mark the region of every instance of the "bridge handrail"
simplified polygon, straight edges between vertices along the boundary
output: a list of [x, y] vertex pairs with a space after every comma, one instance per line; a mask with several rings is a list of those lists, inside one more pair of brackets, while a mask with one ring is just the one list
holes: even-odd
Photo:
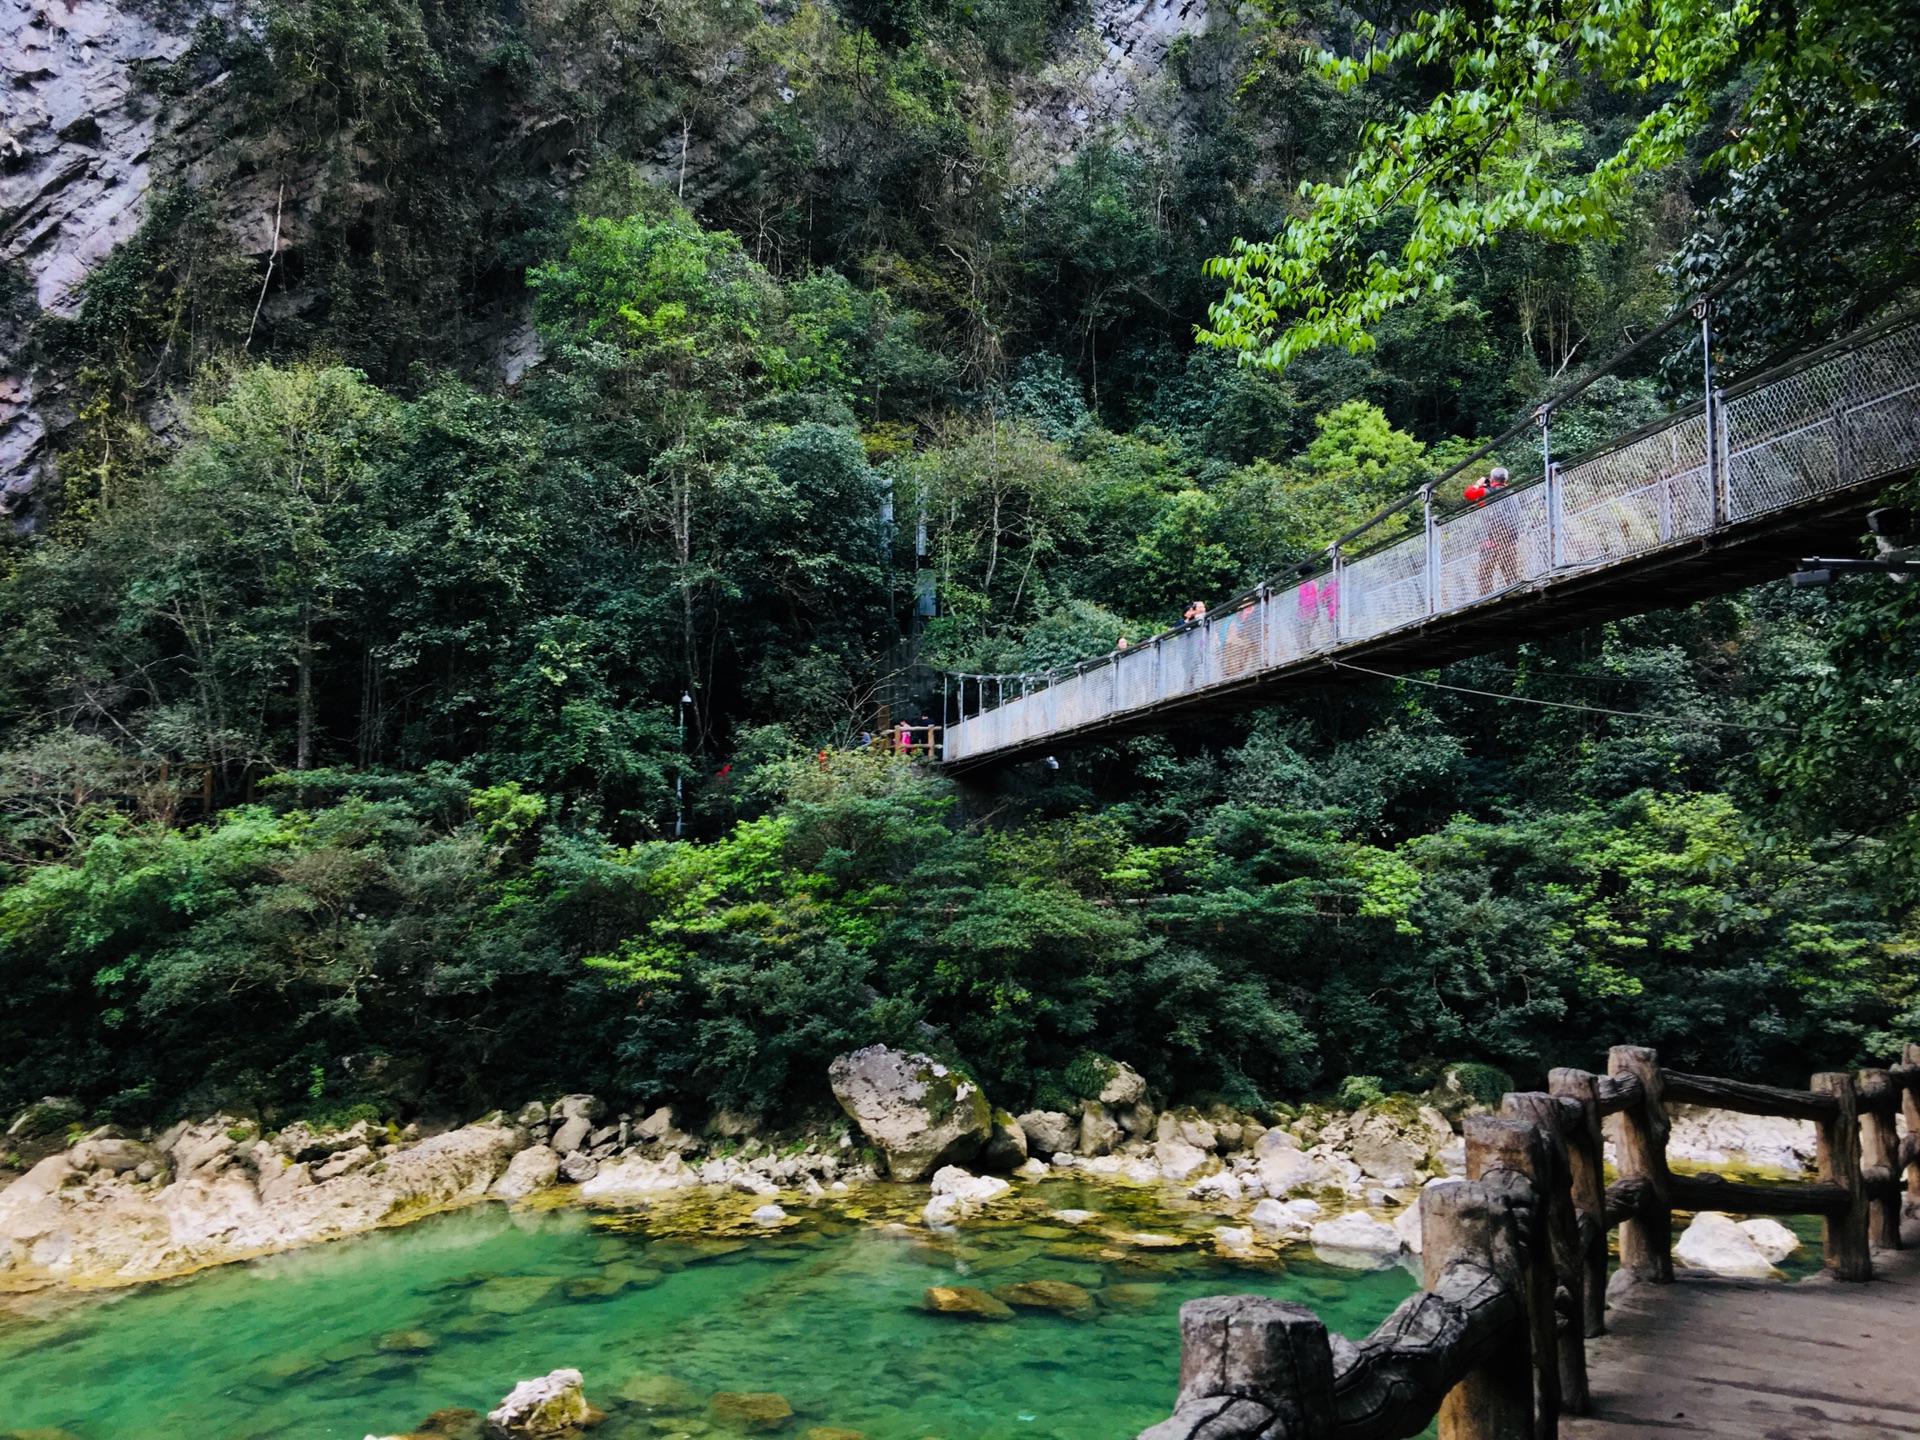
[[[1142, 1432], [1138, 1440], [1384, 1440], [1415, 1433], [1439, 1416], [1441, 1440], [1536, 1440], [1556, 1433], [1557, 1416], [1590, 1409], [1584, 1339], [1604, 1334], [1608, 1228], [1619, 1226], [1621, 1268], [1656, 1284], [1672, 1282], [1671, 1233], [1674, 1208], [1821, 1215], [1823, 1264], [1836, 1281], [1868, 1281], [1873, 1250], [1900, 1248], [1901, 1173], [1910, 1195], [1920, 1200], [1920, 1044], [1908, 1044], [1899, 1065], [1814, 1075], [1806, 1092], [1664, 1070], [1654, 1050], [1620, 1045], [1609, 1051], [1608, 1075], [1556, 1068], [1545, 1092], [1509, 1092], [1496, 1113], [1465, 1121], [1466, 1180], [1430, 1184], [1419, 1197], [1423, 1286], [1361, 1342], [1334, 1337], [1309, 1307], [1253, 1296], [1211, 1296], [1181, 1306], [1181, 1377], [1172, 1417]], [[1667, 1105], [1678, 1102], [1814, 1121], [1819, 1179], [1800, 1184], [1758, 1185], [1669, 1172]], [[1604, 1184], [1602, 1118], [1608, 1121], [1619, 1179]]]

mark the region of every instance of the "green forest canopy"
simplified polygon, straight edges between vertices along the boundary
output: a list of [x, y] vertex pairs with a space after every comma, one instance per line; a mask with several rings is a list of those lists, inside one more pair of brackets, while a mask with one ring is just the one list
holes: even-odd
[[[1646, 715], [1541, 710], [1396, 684], [1311, 696], [1178, 736], [1129, 740], [965, 790], [855, 743], [877, 724], [910, 637], [927, 663], [976, 671], [1062, 664], [1302, 558], [1718, 277], [1749, 267], [1723, 303], [1724, 364], [1737, 368], [1892, 310], [1913, 289], [1912, 48], [1920, 27], [1847, 9], [1773, 11], [1539, 12], [1254, 15], [1177, 41], [1153, 95], [1180, 123], [1045, 154], [1011, 100], [1073, 36], [1078, 13], [1051, 3], [623, 6], [419, 7], [410, 0], [258, 0], [152, 81], [164, 124], [147, 222], [90, 280], [77, 319], [36, 321], [30, 352], [46, 390], [73, 400], [34, 523], [5, 552], [0, 700], [0, 1103], [65, 1092], [128, 1122], [220, 1102], [287, 1115], [363, 1102], [438, 1113], [565, 1088], [793, 1113], [819, 1101], [830, 1055], [876, 1039], [934, 1049], [980, 1076], [1000, 1103], [1068, 1105], [1088, 1051], [1128, 1058], [1169, 1094], [1277, 1103], [1363, 1076], [1416, 1088], [1458, 1059], [1532, 1076], [1630, 1039], [1710, 1072], [1790, 1079], [1918, 1035], [1912, 590], [1864, 577], [1817, 595], [1780, 586], [1517, 646], [1452, 668], [1466, 687]], [[1680, 348], [1638, 357], [1555, 420], [1568, 452], [1657, 416], [1696, 370]], [[311, 191], [301, 248], [263, 276], [221, 218], [264, 166]], [[917, 530], [939, 607], [912, 636]], [[504, 384], [497, 360], [529, 322], [541, 358]], [[178, 103], [222, 70], [234, 76], [209, 114]], [[1818, 245], [1779, 245], [1791, 216], [1819, 216]], [[1258, 365], [1192, 341], [1203, 325]]]

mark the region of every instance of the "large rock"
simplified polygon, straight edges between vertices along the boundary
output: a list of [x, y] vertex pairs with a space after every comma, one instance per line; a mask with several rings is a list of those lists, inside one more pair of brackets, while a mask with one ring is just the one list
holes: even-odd
[[1282, 1198], [1291, 1190], [1316, 1183], [1316, 1169], [1305, 1153], [1298, 1148], [1296, 1138], [1282, 1130], [1268, 1130], [1257, 1142], [1254, 1150], [1255, 1170], [1267, 1195]]
[[552, 1149], [544, 1145], [535, 1145], [521, 1151], [512, 1158], [506, 1170], [493, 1184], [492, 1193], [506, 1200], [517, 1200], [553, 1186], [558, 1179], [560, 1158]]
[[1037, 1279], [995, 1287], [991, 1295], [1006, 1304], [1018, 1308], [1044, 1309], [1064, 1313], [1085, 1313], [1093, 1306], [1093, 1295], [1079, 1285], [1055, 1279]]
[[1442, 1114], [1431, 1106], [1421, 1106], [1411, 1112], [1397, 1105], [1392, 1107], [1365, 1107], [1355, 1113], [1349, 1122], [1346, 1152], [1366, 1176], [1396, 1184], [1410, 1184], [1417, 1170], [1437, 1171], [1441, 1167], [1435, 1155], [1454, 1140], [1453, 1131]]
[[135, 1141], [122, 1138], [85, 1139], [72, 1147], [67, 1157], [75, 1170], [86, 1172], [99, 1171], [114, 1175], [135, 1170], [145, 1164], [157, 1164], [160, 1157], [148, 1147]]
[[1035, 1110], [1018, 1116], [1018, 1122], [1027, 1138], [1029, 1154], [1047, 1157], [1057, 1154], [1074, 1152], [1079, 1144], [1079, 1123], [1078, 1118], [1063, 1112]]
[[1739, 1222], [1739, 1228], [1767, 1260], [1777, 1265], [1801, 1248], [1802, 1242], [1799, 1236], [1778, 1221], [1770, 1218], [1756, 1218]]
[[1027, 1135], [1017, 1119], [1005, 1110], [995, 1109], [992, 1113], [992, 1131], [981, 1158], [982, 1165], [987, 1169], [1004, 1172], [1015, 1171], [1029, 1159]]
[[1184, 1183], [1200, 1175], [1205, 1168], [1217, 1163], [1211, 1153], [1177, 1138], [1161, 1138], [1154, 1143], [1154, 1159], [1161, 1176], [1169, 1181]]
[[1120, 1127], [1102, 1104], [1092, 1101], [1084, 1102], [1079, 1128], [1079, 1142], [1076, 1153], [1088, 1156], [1101, 1156], [1110, 1153], [1121, 1137]]
[[792, 1407], [783, 1396], [773, 1392], [722, 1392], [714, 1393], [710, 1402], [710, 1413], [714, 1421], [728, 1428], [763, 1432], [780, 1429], [794, 1414]]
[[837, 1101], [884, 1158], [891, 1178], [916, 1182], [941, 1166], [970, 1161], [991, 1135], [992, 1110], [979, 1087], [928, 1056], [875, 1045], [835, 1059], [828, 1074]]
[[1214, 1125], [1190, 1106], [1163, 1113], [1158, 1119], [1156, 1133], [1157, 1141], [1175, 1140], [1210, 1153], [1217, 1147], [1218, 1137]]
[[1259, 1201], [1253, 1208], [1249, 1216], [1249, 1223], [1255, 1231], [1280, 1238], [1298, 1238], [1306, 1236], [1310, 1227], [1308, 1220], [1291, 1211], [1279, 1200], [1268, 1198]]
[[1146, 1082], [1137, 1072], [1123, 1062], [1108, 1062], [1111, 1068], [1097, 1098], [1100, 1104], [1118, 1109], [1131, 1107], [1141, 1101], [1146, 1093]]
[[1697, 1213], [1674, 1247], [1674, 1256], [1689, 1266], [1724, 1275], [1765, 1277], [1775, 1273], [1774, 1265], [1742, 1228], [1722, 1212], [1705, 1211]]
[[632, 1155], [603, 1163], [592, 1178], [581, 1184], [578, 1195], [582, 1201], [618, 1204], [641, 1199], [659, 1192], [684, 1189], [701, 1184], [699, 1173], [684, 1163], [678, 1153], [669, 1153], [663, 1158], [655, 1159]]
[[557, 1369], [542, 1377], [521, 1381], [487, 1417], [488, 1427], [502, 1436], [526, 1437], [530, 1440], [550, 1440], [595, 1423], [600, 1417], [583, 1396], [581, 1371], [573, 1369]]

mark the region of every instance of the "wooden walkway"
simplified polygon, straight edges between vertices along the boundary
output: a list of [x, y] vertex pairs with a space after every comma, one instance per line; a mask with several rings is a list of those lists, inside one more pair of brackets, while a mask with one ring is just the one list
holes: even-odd
[[[1920, 1435], [1920, 1259], [1920, 1249], [1874, 1253], [1874, 1280], [1864, 1285], [1834, 1281], [1824, 1273], [1801, 1283], [1722, 1279], [1681, 1272], [1672, 1286], [1633, 1285], [1608, 1311], [1608, 1334], [1588, 1342], [1593, 1414], [1585, 1418], [1561, 1417], [1559, 1431], [1564, 1440], [1673, 1440], [1693, 1435], [1728, 1440], [1909, 1440]], [[1920, 1244], [1920, 1225], [1907, 1221], [1911, 1244]]]

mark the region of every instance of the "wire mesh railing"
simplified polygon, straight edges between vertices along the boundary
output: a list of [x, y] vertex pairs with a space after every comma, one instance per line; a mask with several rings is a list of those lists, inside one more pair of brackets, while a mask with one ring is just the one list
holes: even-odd
[[1421, 522], [1402, 537], [1364, 550], [1367, 525], [1334, 543], [1321, 566], [1263, 584], [1202, 619], [1125, 649], [1063, 669], [1015, 675], [950, 675], [944, 760], [971, 760], [1143, 713], [1493, 601], [1513, 589], [1624, 562], [1920, 464], [1920, 324], [1908, 318], [1723, 390], [1709, 388], [1705, 402], [1563, 463], [1546, 463], [1541, 474], [1457, 513], [1443, 514], [1430, 484], [1368, 522], [1380, 526], [1417, 504]]

